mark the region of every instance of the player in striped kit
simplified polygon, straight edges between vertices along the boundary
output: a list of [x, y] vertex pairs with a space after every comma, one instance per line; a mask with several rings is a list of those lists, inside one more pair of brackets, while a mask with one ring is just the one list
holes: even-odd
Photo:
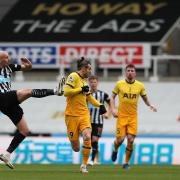
[[40, 98], [52, 95], [56, 95], [60, 96], [63, 95], [62, 89], [64, 82], [65, 84], [65, 79], [62, 79], [59, 84], [58, 88], [54, 89], [29, 89], [11, 90], [11, 76], [12, 72], [17, 71], [26, 71], [31, 70], [32, 66], [31, 62], [26, 58], [21, 58], [21, 64], [10, 64], [10, 60], [9, 55], [6, 51], [0, 51], [0, 111], [4, 114], [8, 116], [12, 122], [17, 128], [18, 130], [6, 151], [1, 154], [0, 155], [0, 160], [2, 160], [9, 168], [13, 169], [14, 167], [12, 163], [11, 164], [10, 155], [26, 137], [29, 133], [30, 132], [27, 124], [25, 119], [23, 110], [20, 106], [19, 104], [31, 97]]
[[[102, 134], [104, 121], [104, 117], [107, 117], [107, 113], [103, 115], [100, 115], [99, 110], [99, 108], [92, 105], [93, 104], [88, 103], [88, 107], [90, 112], [91, 119], [92, 133], [91, 137], [92, 151], [92, 155], [91, 160], [88, 164], [92, 166], [94, 163], [95, 157], [97, 157], [99, 151], [98, 150], [98, 144], [99, 138], [100, 138]], [[99, 90], [98, 89], [98, 77], [93, 75], [89, 77], [88, 82], [89, 80], [90, 91], [93, 97], [102, 104], [106, 103], [109, 105], [110, 103], [110, 99], [108, 94], [103, 91]]]

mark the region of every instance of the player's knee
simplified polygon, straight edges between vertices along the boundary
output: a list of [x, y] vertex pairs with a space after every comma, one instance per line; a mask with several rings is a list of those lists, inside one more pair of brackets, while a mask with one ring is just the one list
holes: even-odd
[[24, 89], [20, 90], [16, 90], [18, 91], [16, 92], [17, 98], [20, 103], [29, 98], [30, 96], [31, 98], [31, 89]]
[[128, 141], [128, 144], [133, 144], [134, 143], [134, 139], [132, 139]]
[[71, 144], [72, 146], [73, 151], [78, 152], [80, 151], [80, 148], [78, 143], [73, 143]]
[[26, 138], [30, 133], [29, 129], [22, 129], [24, 130], [20, 130], [20, 133], [24, 135]]
[[134, 143], [134, 139], [135, 138], [131, 137], [127, 139], [128, 144], [133, 144]]
[[124, 139], [125, 138], [121, 137], [116, 139], [116, 143], [120, 145], [123, 143]]
[[80, 151], [80, 148], [75, 146], [74, 148], [73, 146], [73, 151], [78, 152]]
[[83, 137], [83, 141], [87, 141], [91, 140], [91, 129], [88, 128], [86, 129], [82, 132]]
[[91, 140], [91, 135], [87, 133], [85, 135], [84, 133], [83, 139], [84, 141], [88, 141]]
[[126, 148], [126, 150], [133, 151], [133, 143], [129, 143], [128, 141]]
[[31, 91], [33, 90], [29, 89], [20, 89], [22, 90], [17, 90], [17, 95], [20, 96], [31, 96]]

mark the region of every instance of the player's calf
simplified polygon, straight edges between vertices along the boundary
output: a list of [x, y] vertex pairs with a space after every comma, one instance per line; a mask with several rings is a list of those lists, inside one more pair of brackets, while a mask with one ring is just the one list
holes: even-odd
[[117, 158], [117, 153], [119, 152], [113, 151], [111, 157], [112, 161], [115, 162]]

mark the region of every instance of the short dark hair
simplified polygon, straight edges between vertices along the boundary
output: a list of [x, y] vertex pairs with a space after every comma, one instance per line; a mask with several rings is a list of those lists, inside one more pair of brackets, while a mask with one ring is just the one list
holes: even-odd
[[91, 63], [89, 59], [84, 59], [86, 58], [82, 57], [81, 58], [77, 60], [77, 67], [79, 71], [82, 67], [87, 66], [88, 66], [89, 63], [91, 66]]
[[134, 68], [136, 71], [136, 68], [134, 64], [128, 64], [125, 69], [127, 70], [129, 68]]
[[92, 75], [88, 78], [89, 82], [90, 80], [94, 80], [94, 79], [98, 81], [98, 77], [96, 75]]

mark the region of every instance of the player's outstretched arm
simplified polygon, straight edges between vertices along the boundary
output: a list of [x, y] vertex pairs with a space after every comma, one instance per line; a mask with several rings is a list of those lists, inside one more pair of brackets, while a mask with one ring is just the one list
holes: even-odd
[[157, 112], [157, 110], [155, 106], [151, 105], [146, 95], [144, 96], [142, 96], [142, 98], [145, 104], [150, 107], [150, 108], [153, 112]]
[[21, 58], [21, 70], [24, 71], [28, 71], [32, 69], [32, 63], [31, 63], [29, 59], [28, 61], [28, 59], [24, 57], [25, 58]]

